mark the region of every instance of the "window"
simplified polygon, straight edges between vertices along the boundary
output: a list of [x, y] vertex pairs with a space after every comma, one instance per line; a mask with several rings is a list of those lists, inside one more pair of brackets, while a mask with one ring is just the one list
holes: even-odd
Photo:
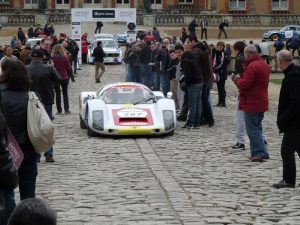
[[178, 3], [181, 4], [193, 4], [193, 0], [178, 0]]
[[37, 0], [25, 0], [25, 4], [37, 4]]
[[162, 0], [151, 0], [151, 4], [162, 4]]
[[272, 0], [272, 9], [288, 9], [288, 0]]
[[102, 4], [102, 0], [84, 0], [84, 3], [87, 4]]
[[56, 0], [56, 4], [69, 4], [69, 0]]
[[129, 4], [129, 0], [116, 0], [116, 3], [119, 4]]
[[232, 10], [237, 9], [245, 9], [246, 5], [246, 0], [230, 0], [230, 7], [228, 7]]

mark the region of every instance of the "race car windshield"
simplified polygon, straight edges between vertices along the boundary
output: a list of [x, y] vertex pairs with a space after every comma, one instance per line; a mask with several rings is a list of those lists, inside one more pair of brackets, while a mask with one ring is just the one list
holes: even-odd
[[155, 97], [152, 93], [152, 92], [145, 88], [137, 86], [119, 86], [115, 87], [112, 87], [102, 92], [100, 96], [99, 96], [101, 100], [102, 100], [107, 104], [141, 104], [139, 103], [147, 104], [154, 103], [155, 101]]
[[[116, 48], [118, 47], [115, 41], [113, 40], [101, 40], [102, 44], [102, 47], [105, 48]], [[96, 47], [96, 44], [98, 40], [94, 43], [94, 47]]]

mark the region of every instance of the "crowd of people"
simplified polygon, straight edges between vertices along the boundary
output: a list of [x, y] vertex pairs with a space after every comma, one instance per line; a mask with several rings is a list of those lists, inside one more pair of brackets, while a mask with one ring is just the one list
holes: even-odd
[[[48, 218], [36, 219], [36, 224], [56, 224], [56, 214], [42, 202], [35, 198], [35, 189], [38, 172], [37, 164], [40, 158], [35, 152], [27, 133], [27, 115], [28, 91], [35, 91], [38, 95], [45, 108], [50, 119], [53, 119], [52, 107], [55, 98], [57, 114], [70, 114], [68, 92], [69, 80], [75, 81], [79, 48], [75, 41], [69, 40], [63, 32], [55, 39], [53, 24], [47, 24], [42, 32], [39, 25], [35, 30], [30, 26], [26, 36], [20, 26], [17, 36], [13, 38], [11, 44], [0, 48], [0, 159], [0, 181], [0, 204], [4, 209], [0, 208], [0, 225], [27, 224], [19, 222], [24, 215], [24, 209], [27, 213], [23, 221], [27, 221], [32, 212], [35, 216], [41, 213]], [[218, 92], [218, 102], [214, 107], [226, 107], [226, 92], [225, 85], [228, 75], [228, 66], [231, 61], [232, 53], [231, 46], [220, 40], [215, 46], [204, 41], [199, 41], [194, 28], [188, 26], [189, 35], [184, 27], [180, 39], [165, 37], [161, 38], [159, 32], [156, 28], [146, 33], [139, 34], [137, 40], [127, 44], [124, 56], [124, 61], [126, 65], [126, 81], [142, 83], [155, 91], [162, 90], [165, 96], [171, 91], [178, 114], [177, 119], [185, 122], [183, 128], [187, 130], [196, 129], [202, 126], [214, 127], [213, 107], [210, 92], [214, 83], [216, 83]], [[264, 42], [257, 44], [238, 41], [233, 45], [233, 54], [235, 58], [233, 74], [231, 78], [238, 90], [234, 120], [236, 135], [236, 140], [232, 148], [240, 150], [245, 149], [245, 137], [247, 133], [250, 143], [250, 155], [249, 159], [253, 162], [263, 162], [270, 157], [267, 148], [267, 142], [263, 133], [262, 121], [269, 105], [268, 98], [268, 89], [270, 69], [267, 50], [270, 46]], [[300, 67], [293, 64], [292, 53], [283, 49], [284, 44], [278, 40], [274, 44], [278, 68], [284, 72], [285, 76], [280, 94], [277, 124], [280, 131], [284, 133], [281, 151], [283, 162], [283, 179], [272, 186], [276, 188], [288, 188], [295, 187], [296, 173], [294, 151], [300, 152], [299, 136], [300, 124], [297, 116], [300, 111], [299, 78]], [[7, 134], [9, 129], [13, 134], [24, 155], [23, 161], [18, 171], [14, 169], [6, 150]], [[93, 54], [95, 58], [95, 82], [99, 83], [101, 77], [105, 70], [103, 62], [104, 53], [99, 40]], [[28, 37], [40, 36], [43, 31], [44, 38], [34, 46], [30, 46], [26, 41]], [[207, 32], [208, 24], [205, 16], [201, 22], [201, 39], [207, 39]], [[15, 209], [14, 188], [19, 185], [21, 203]], [[53, 147], [44, 154], [46, 162], [54, 163]], [[88, 45], [86, 32], [82, 38], [83, 42], [82, 55], [87, 53], [84, 48]], [[223, 24], [221, 30], [227, 39]], [[61, 103], [61, 92], [63, 96], [63, 109]], [[193, 19], [193, 27], [198, 26]]]

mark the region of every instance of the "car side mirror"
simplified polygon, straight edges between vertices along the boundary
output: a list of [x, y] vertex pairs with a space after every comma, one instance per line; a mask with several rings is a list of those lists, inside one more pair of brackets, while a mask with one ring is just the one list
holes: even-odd
[[167, 94], [167, 98], [170, 99], [174, 98], [173, 97], [173, 93], [172, 92], [168, 92]]

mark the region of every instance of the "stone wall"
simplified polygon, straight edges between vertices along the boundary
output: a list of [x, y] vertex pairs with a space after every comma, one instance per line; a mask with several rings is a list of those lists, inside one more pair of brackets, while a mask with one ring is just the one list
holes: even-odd
[[[217, 26], [222, 20], [226, 19], [230, 22], [230, 26], [256, 27], [278, 27], [290, 24], [300, 24], [300, 14], [295, 15], [268, 15], [244, 14], [240, 15], [224, 14], [218, 14], [202, 11], [197, 12], [186, 10], [157, 10], [152, 13], [153, 23], [156, 26], [186, 26], [194, 17], [199, 24], [203, 14], [207, 17], [210, 26]], [[6, 11], [6, 13], [0, 13], [0, 24], [7, 25], [18, 25], [22, 24], [26, 25], [33, 24], [37, 24], [42, 16], [44, 21], [59, 23], [71, 23], [71, 15], [69, 10], [47, 10], [45, 14], [41, 15], [37, 11], [31, 10], [13, 11], [15, 12]], [[144, 15], [143, 11], [137, 10], [137, 25], [143, 25], [144, 21], [143, 15]]]

